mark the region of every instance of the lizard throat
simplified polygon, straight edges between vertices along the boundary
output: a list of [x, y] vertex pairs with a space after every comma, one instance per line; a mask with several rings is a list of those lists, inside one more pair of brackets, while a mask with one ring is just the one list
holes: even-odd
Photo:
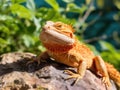
[[63, 53], [67, 52], [75, 46], [75, 44], [69, 45], [62, 45], [56, 44], [52, 44], [48, 43], [50, 44], [44, 43], [44, 45], [48, 51], [49, 49], [50, 52], [57, 53]]

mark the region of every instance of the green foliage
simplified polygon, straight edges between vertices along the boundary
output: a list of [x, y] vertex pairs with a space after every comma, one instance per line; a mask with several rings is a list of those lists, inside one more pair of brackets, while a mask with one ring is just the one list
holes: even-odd
[[11, 0], [12, 3], [22, 3], [26, 1], [27, 0]]
[[13, 4], [10, 8], [12, 12], [13, 15], [15, 15], [15, 14], [21, 18], [23, 18], [30, 19], [31, 17], [30, 11], [28, 9], [21, 5], [17, 4]]
[[117, 50], [113, 47], [114, 46], [109, 43], [104, 41], [99, 41], [100, 45], [101, 45], [101, 49], [102, 49], [101, 55], [105, 61], [109, 62], [116, 66], [116, 68], [120, 70], [120, 66], [119, 68], [120, 64], [120, 50]]
[[[20, 4], [21, 3], [25, 1], [26, 0], [13, 0], [10, 2], [7, 1], [9, 0], [4, 0], [4, 1], [1, 6], [0, 11], [1, 11], [0, 18], [0, 37], [1, 35], [0, 40], [0, 52], [1, 54], [6, 52], [15, 51], [33, 51], [33, 49], [29, 49], [30, 47], [32, 48], [34, 46], [39, 46], [36, 43], [40, 40], [36, 37], [39, 35], [34, 34], [35, 25], [32, 18], [34, 17], [31, 15], [31, 11], [27, 8]], [[33, 48], [36, 49], [37, 51], [37, 48]]]
[[45, 0], [48, 4], [52, 6], [54, 10], [59, 11], [59, 6], [56, 0]]
[[[0, 0], [0, 50], [0, 54], [8, 52], [17, 51], [24, 51], [36, 53], [40, 53], [40, 52], [45, 50], [45, 49], [41, 44], [40, 39], [39, 41], [39, 36], [41, 29], [45, 22], [49, 20], [56, 21], [61, 21], [65, 23], [73, 25], [75, 27], [76, 33], [75, 33], [79, 39], [80, 40], [87, 43], [91, 43], [95, 45], [96, 45], [96, 47], [92, 45], [88, 44], [90, 48], [94, 51], [95, 54], [101, 54], [101, 55], [106, 61], [111, 63], [114, 64], [120, 71], [120, 50], [118, 50], [111, 44], [117, 45], [116, 47], [120, 49], [119, 44], [120, 46], [120, 41], [119, 30], [120, 26], [119, 25], [120, 15], [119, 8], [120, 10], [119, 3], [120, 4], [119, 0], [96, 0], [98, 1], [90, 0], [61, 0], [44, 0], [41, 2], [45, 1], [46, 5], [50, 5], [47, 7], [37, 7], [34, 1], [35, 0]], [[59, 1], [65, 4], [64, 6], [60, 5]], [[99, 45], [100, 46], [98, 50], [95, 48]], [[106, 41], [100, 40], [102, 39], [106, 39]], [[108, 41], [112, 42], [112, 44], [107, 42]], [[105, 38], [102, 36], [106, 35], [106, 37]], [[110, 38], [112, 38], [112, 41], [110, 41]], [[76, 3], [78, 2], [76, 1], [80, 2], [82, 3]]]
[[[41, 25], [42, 25], [48, 20], [59, 21], [66, 22], [72, 24], [76, 23], [75, 22], [75, 19], [70, 19], [65, 16], [62, 14], [60, 13], [63, 11], [59, 11], [60, 9], [59, 5], [58, 4], [55, 0], [52, 0], [52, 2], [48, 0], [45, 1], [53, 7], [53, 8], [42, 7], [40, 8], [36, 8], [36, 6], [33, 0], [13, 0], [7, 1], [9, 0], [3, 0], [5, 1], [0, 1], [2, 2], [0, 6], [1, 7], [0, 10], [1, 11], [0, 16], [0, 43], [0, 54], [13, 51], [26, 51], [38, 53], [41, 51], [45, 50], [44, 49], [41, 45], [40, 41], [39, 40], [39, 36]], [[25, 2], [26, 4], [26, 6], [25, 6], [21, 4]], [[55, 4], [57, 5], [54, 5]]]

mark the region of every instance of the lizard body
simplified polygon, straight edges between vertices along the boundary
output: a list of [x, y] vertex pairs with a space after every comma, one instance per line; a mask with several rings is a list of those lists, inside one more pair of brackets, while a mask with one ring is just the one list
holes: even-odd
[[[61, 22], [56, 22], [48, 21], [43, 28], [43, 29], [40, 35], [40, 39], [44, 46], [45, 46], [46, 50], [41, 56], [40, 54], [40, 58], [44, 56], [45, 58], [45, 54], [50, 57], [54, 58], [55, 60], [56, 61], [67, 65], [70, 66], [77, 68], [77, 72], [75, 73], [72, 72], [68, 70], [65, 71], [72, 76], [68, 77], [71, 78], [77, 78], [76, 82], [84, 76], [86, 69], [90, 69], [94, 67], [95, 71], [96, 69], [97, 74], [101, 75], [103, 82], [108, 86], [112, 85], [111, 84], [109, 78], [109, 77], [112, 78], [120, 87], [120, 74], [113, 66], [109, 64], [104, 62], [102, 58], [99, 56], [95, 56], [93, 52], [84, 44], [80, 42], [79, 41], [76, 37], [75, 37], [73, 28], [69, 25], [65, 24]], [[54, 32], [58, 35], [54, 35], [49, 32], [50, 31]], [[64, 38], [60, 37], [62, 34]]]

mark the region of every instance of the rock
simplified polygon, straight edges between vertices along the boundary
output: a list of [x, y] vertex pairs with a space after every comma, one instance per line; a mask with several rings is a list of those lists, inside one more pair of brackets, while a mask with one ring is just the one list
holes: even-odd
[[[68, 69], [74, 72], [75, 72], [76, 69], [59, 63], [57, 63], [51, 60], [46, 60], [46, 62], [41, 62], [41, 64], [39, 65], [35, 62], [28, 65], [26, 65], [29, 60], [30, 62], [31, 58], [35, 57], [35, 55], [30, 53], [20, 53], [16, 52], [14, 53], [10, 53], [1, 55], [0, 58], [1, 59], [0, 64], [0, 90], [107, 90], [106, 86], [101, 82], [101, 79], [90, 71], [88, 70], [86, 70], [85, 76], [80, 80], [79, 80], [77, 84], [73, 85], [75, 79], [71, 79], [67, 80], [66, 79], [69, 75], [68, 76], [65, 72], [64, 74], [64, 70], [68, 70]], [[113, 81], [111, 79], [112, 85], [112, 86], [111, 90], [117, 90], [115, 85]]]

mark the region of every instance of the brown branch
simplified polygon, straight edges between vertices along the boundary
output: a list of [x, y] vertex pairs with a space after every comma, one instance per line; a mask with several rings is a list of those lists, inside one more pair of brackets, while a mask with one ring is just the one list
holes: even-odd
[[78, 18], [78, 22], [82, 23], [77, 27], [79, 29], [86, 20], [87, 18], [90, 14], [91, 13], [94, 0], [91, 0], [90, 4], [89, 5], [88, 10], [87, 10], [82, 18], [80, 17]]
[[99, 37], [90, 38], [92, 39], [85, 40], [86, 43], [90, 43], [95, 41], [107, 39], [108, 37], [105, 35], [103, 35]]

